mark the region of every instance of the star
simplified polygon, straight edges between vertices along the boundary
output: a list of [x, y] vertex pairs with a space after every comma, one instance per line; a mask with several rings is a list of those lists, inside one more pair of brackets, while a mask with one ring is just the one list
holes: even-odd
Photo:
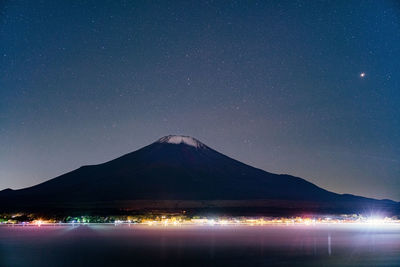
[[361, 72], [363, 73], [360, 73], [360, 77], [363, 78], [366, 76], [365, 72]]

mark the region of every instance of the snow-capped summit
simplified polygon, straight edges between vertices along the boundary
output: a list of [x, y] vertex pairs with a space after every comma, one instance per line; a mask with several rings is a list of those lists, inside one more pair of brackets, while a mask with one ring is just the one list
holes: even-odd
[[198, 148], [205, 148], [206, 146], [202, 143], [196, 139], [192, 137], [188, 136], [178, 135], [169, 135], [161, 138], [156, 142], [160, 143], [179, 144], [184, 144]]

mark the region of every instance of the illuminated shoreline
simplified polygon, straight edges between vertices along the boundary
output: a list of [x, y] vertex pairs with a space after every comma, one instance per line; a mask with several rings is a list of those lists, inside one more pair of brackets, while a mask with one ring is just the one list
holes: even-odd
[[36, 226], [49, 225], [69, 225], [73, 226], [78, 225], [100, 224], [117, 225], [136, 225], [159, 226], [176, 226], [180, 225], [205, 226], [257, 226], [280, 225], [286, 226], [303, 225], [309, 226], [316, 225], [370, 225], [374, 226], [393, 225], [400, 225], [400, 219], [396, 217], [389, 218], [367, 217], [353, 215], [334, 218], [329, 217], [307, 218], [298, 217], [288, 218], [263, 218], [235, 217], [231, 218], [223, 217], [215, 217], [187, 218], [180, 216], [163, 216], [155, 218], [129, 218], [121, 219], [117, 218], [113, 219], [105, 218], [108, 220], [92, 222], [88, 216], [76, 217], [69, 221], [61, 221], [41, 219], [36, 219], [31, 221], [21, 222], [11, 219], [0, 222], [0, 225]]

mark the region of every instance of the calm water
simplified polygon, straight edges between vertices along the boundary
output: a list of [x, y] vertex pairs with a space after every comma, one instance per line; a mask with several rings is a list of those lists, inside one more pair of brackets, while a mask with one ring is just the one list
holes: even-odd
[[340, 266], [400, 266], [400, 226], [387, 226], [379, 228], [352, 225], [340, 226], [211, 226], [164, 226], [112, 225], [84, 225], [80, 226], [44, 226], [38, 227], [0, 226], [0, 266], [145, 266]]

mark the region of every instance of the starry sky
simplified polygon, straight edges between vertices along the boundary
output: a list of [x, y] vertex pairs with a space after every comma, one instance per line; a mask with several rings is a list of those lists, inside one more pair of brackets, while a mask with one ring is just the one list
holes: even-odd
[[190, 135], [222, 153], [251, 165], [271, 172], [286, 173], [302, 177], [324, 188], [340, 193], [349, 193], [378, 198], [400, 199], [400, 4], [395, 1], [138, 1], [57, 1], [6, 1], [0, 1], [0, 188], [16, 189], [34, 185], [84, 165], [101, 163], [145, 146], [168, 134]]

